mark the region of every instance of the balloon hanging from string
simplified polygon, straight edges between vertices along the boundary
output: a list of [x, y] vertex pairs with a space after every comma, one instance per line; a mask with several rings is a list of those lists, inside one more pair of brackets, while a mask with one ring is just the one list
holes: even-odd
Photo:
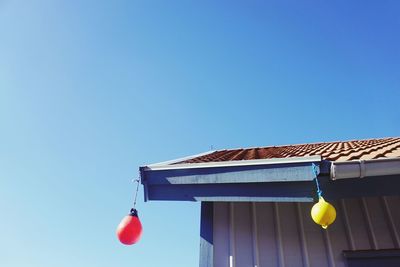
[[316, 165], [312, 163], [312, 170], [315, 177], [314, 178], [316, 186], [318, 199], [318, 202], [314, 204], [311, 210], [311, 216], [314, 222], [320, 225], [323, 229], [327, 229], [329, 225], [333, 223], [335, 221], [336, 217], [336, 210], [333, 205], [326, 201], [323, 197], [323, 193], [320, 187], [320, 185], [318, 179], [318, 170]]
[[138, 214], [136, 207], [137, 198], [140, 179], [135, 179], [132, 181], [137, 183], [136, 190], [134, 196], [133, 206], [128, 215], [123, 218], [117, 228], [116, 234], [120, 242], [125, 245], [131, 245], [136, 243], [140, 240], [143, 230], [142, 225], [139, 219]]

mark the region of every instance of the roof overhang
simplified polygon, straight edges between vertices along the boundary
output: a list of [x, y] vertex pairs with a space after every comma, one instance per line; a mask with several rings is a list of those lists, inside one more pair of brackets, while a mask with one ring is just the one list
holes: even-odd
[[175, 200], [198, 201], [312, 201], [314, 193], [313, 180], [319, 172], [322, 160], [320, 156], [312, 156], [308, 157], [252, 160], [219, 162], [175, 164], [178, 160], [149, 165], [140, 168], [141, 178], [145, 193], [145, 200]]
[[349, 197], [391, 195], [399, 195], [398, 189], [400, 185], [400, 158], [389, 158], [373, 160], [358, 160], [342, 162], [333, 162], [322, 160], [320, 156], [310, 156], [306, 157], [248, 160], [198, 163], [179, 163], [188, 159], [212, 153], [212, 151], [202, 154], [140, 167], [141, 181], [144, 186], [145, 201], [154, 200], [203, 201], [272, 201], [276, 202], [291, 201], [311, 201], [316, 197], [314, 181], [317, 174], [325, 196], [335, 199]]

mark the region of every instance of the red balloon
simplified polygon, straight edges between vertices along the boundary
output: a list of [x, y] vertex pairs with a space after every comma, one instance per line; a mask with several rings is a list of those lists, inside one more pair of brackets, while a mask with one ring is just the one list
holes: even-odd
[[132, 209], [129, 215], [125, 216], [122, 220], [118, 226], [116, 231], [118, 239], [120, 240], [120, 242], [126, 245], [130, 245], [134, 244], [138, 242], [142, 234], [142, 226], [140, 221], [138, 217], [137, 211], [136, 209]]

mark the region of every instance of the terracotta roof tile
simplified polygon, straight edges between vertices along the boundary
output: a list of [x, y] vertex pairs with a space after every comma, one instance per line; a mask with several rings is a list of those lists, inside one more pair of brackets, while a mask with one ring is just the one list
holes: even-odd
[[362, 140], [343, 141], [293, 145], [277, 146], [250, 148], [223, 150], [216, 151], [209, 154], [182, 161], [177, 163], [191, 163], [214, 162], [240, 160], [267, 159], [272, 158], [282, 158], [299, 157], [317, 155], [321, 155], [323, 159], [333, 161], [340, 161], [363, 160], [383, 158], [395, 158], [400, 157], [400, 137], [386, 138]]

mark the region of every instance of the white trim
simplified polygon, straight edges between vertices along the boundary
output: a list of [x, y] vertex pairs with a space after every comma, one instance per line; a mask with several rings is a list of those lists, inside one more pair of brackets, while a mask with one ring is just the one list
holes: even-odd
[[[269, 165], [276, 164], [295, 163], [318, 162], [322, 160], [320, 155], [315, 156], [298, 157], [284, 158], [262, 159], [250, 160], [225, 161], [219, 162], [193, 163], [176, 164], [170, 165], [176, 162], [182, 161], [182, 159], [165, 162], [162, 163], [152, 164], [145, 167], [149, 170], [171, 170], [186, 169], [209, 168], [227, 167], [242, 166]], [[192, 156], [187, 159], [190, 159], [198, 156]], [[204, 155], [210, 153], [210, 152], [202, 154]]]
[[152, 169], [153, 167], [169, 165], [179, 162], [189, 160], [198, 157], [213, 153], [217, 151], [218, 150], [213, 150], [205, 152], [199, 154], [188, 156], [176, 159], [162, 162], [152, 164], [145, 166]]

